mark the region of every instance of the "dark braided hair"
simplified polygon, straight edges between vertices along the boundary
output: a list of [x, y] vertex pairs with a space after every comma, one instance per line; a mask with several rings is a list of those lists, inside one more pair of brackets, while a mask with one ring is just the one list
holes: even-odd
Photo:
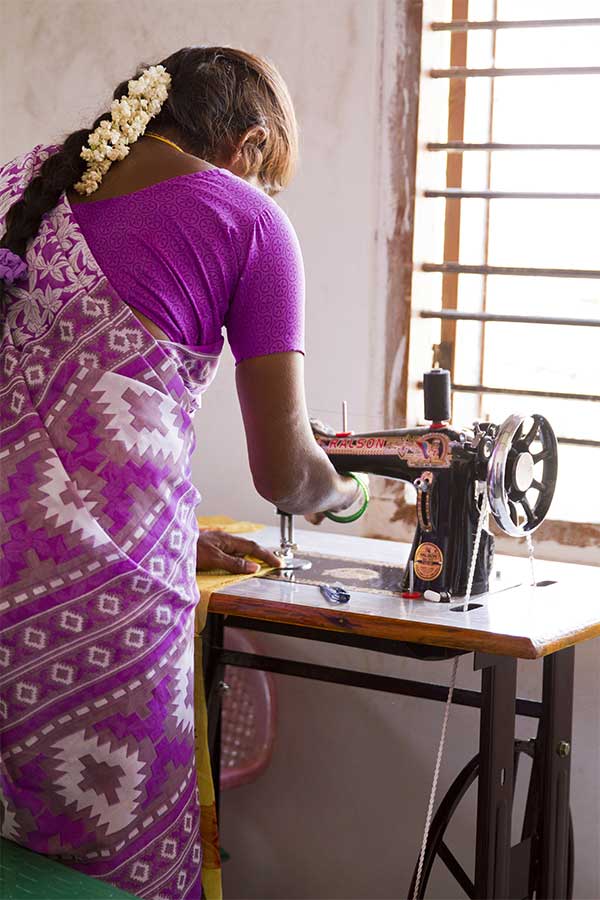
[[[172, 78], [168, 97], [158, 115], [151, 120], [152, 130], [166, 130], [177, 135], [192, 153], [211, 162], [217, 162], [234, 149], [240, 137], [253, 127], [257, 137], [243, 146], [242, 157], [246, 175], [256, 175], [267, 193], [274, 194], [288, 183], [292, 176], [297, 156], [297, 131], [293, 107], [283, 79], [272, 65], [259, 57], [232, 48], [214, 47], [182, 48], [161, 62]], [[87, 166], [80, 154], [90, 135], [104, 119], [110, 119], [110, 111], [99, 116], [90, 128], [78, 130], [67, 137], [59, 150], [47, 159], [20, 199], [11, 206], [6, 217], [6, 231], [0, 242], [0, 246], [24, 257], [29, 240], [37, 234], [43, 216], [57, 204], [62, 194], [79, 181]], [[115, 88], [113, 99], [119, 100], [128, 93], [128, 79]], [[142, 66], [133, 77], [137, 77], [146, 66]]]
[[[9, 249], [19, 256], [24, 257], [29, 240], [37, 234], [44, 215], [56, 206], [63, 192], [69, 189], [81, 178], [87, 164], [80, 156], [81, 151], [91, 134], [103, 119], [110, 119], [110, 112], [101, 114], [89, 129], [81, 129], [70, 134], [64, 141], [60, 149], [44, 161], [38, 175], [32, 179], [21, 197], [9, 209], [6, 218], [6, 231], [0, 242], [0, 247]], [[114, 99], [119, 99], [128, 93], [128, 81], [123, 81], [113, 94]]]

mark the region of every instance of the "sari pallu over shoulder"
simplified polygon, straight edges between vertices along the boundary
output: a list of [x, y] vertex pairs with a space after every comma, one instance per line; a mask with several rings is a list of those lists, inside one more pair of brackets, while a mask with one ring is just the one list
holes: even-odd
[[[27, 274], [6, 290], [0, 358], [0, 505], [2, 532], [2, 590], [0, 598], [0, 718], [2, 835], [32, 849], [47, 854], [143, 898], [200, 898], [200, 815], [194, 755], [193, 619], [198, 596], [195, 578], [196, 506], [200, 497], [190, 478], [190, 459], [195, 443], [192, 416], [217, 367], [218, 355], [155, 340], [116, 294], [95, 261], [63, 196], [27, 248]], [[52, 150], [39, 148], [4, 169], [0, 176], [1, 220]]]

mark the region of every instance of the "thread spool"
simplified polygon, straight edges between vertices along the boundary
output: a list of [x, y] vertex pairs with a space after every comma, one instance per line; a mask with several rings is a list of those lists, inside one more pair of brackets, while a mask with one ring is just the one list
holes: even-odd
[[448, 422], [451, 417], [451, 405], [450, 372], [444, 369], [435, 369], [423, 374], [424, 410], [425, 420], [437, 423]]

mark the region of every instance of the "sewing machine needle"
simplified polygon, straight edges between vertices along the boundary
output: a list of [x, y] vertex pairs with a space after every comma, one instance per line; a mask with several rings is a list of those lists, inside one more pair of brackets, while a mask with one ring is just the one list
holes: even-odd
[[342, 403], [342, 431], [345, 435], [348, 431], [348, 405], [346, 399]]

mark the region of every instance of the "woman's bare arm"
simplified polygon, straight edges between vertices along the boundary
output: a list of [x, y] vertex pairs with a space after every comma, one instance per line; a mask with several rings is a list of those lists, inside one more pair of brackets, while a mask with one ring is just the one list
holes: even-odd
[[286, 352], [253, 358], [240, 362], [236, 368], [236, 384], [245, 428], [249, 461], [255, 487], [262, 496], [284, 511], [296, 514], [308, 514], [323, 511], [338, 511], [351, 505], [357, 494], [357, 486], [353, 479], [339, 475], [314, 439], [307, 412], [304, 388], [304, 358], [299, 352]]

